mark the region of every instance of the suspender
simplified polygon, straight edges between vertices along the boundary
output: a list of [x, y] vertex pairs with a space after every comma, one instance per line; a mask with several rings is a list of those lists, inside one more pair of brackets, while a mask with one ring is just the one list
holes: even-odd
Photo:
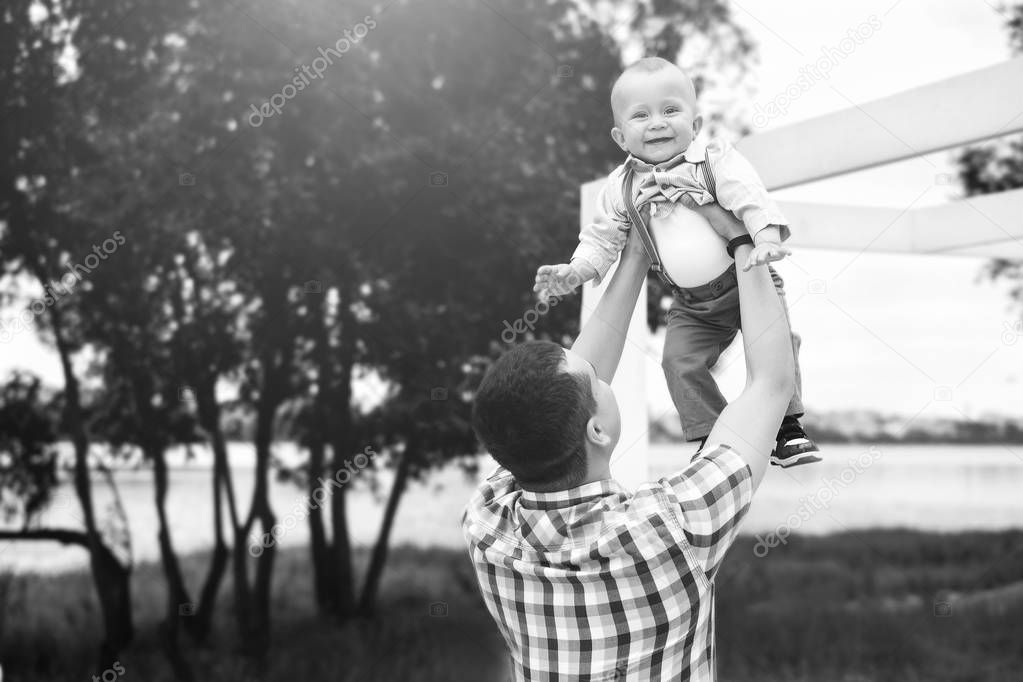
[[650, 269], [654, 271], [666, 287], [673, 291], [678, 287], [662, 267], [656, 245], [643, 217], [635, 207], [632, 190], [635, 174], [635, 170], [629, 167], [626, 171], [623, 195], [624, 201], [633, 227], [642, 241], [643, 246], [651, 263]]
[[[680, 288], [671, 278], [662, 266], [656, 244], [645, 220], [635, 206], [632, 189], [635, 177], [635, 170], [631, 167], [626, 169], [624, 183], [623, 196], [626, 208], [633, 226], [636, 230], [651, 263], [650, 269], [654, 271], [662, 282], [668, 289], [673, 291]], [[705, 181], [712, 196], [716, 199], [716, 183], [710, 164], [704, 160], [695, 164], [702, 168]]]

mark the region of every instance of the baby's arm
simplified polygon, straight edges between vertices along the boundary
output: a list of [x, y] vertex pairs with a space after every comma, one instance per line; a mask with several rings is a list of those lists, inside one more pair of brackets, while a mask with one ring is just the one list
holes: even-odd
[[770, 196], [759, 175], [747, 159], [729, 143], [722, 139], [713, 139], [707, 146], [706, 158], [715, 173], [717, 202], [724, 208], [731, 211], [742, 221], [753, 238], [755, 246], [747, 260], [747, 265], [761, 265], [782, 259], [789, 250], [781, 248], [782, 242], [789, 238], [790, 232], [786, 219]]
[[769, 225], [756, 232], [754, 236], [754, 248], [747, 259], [747, 265], [762, 265], [783, 259], [789, 251], [781, 245], [782, 239], [782, 225]]
[[610, 176], [598, 195], [596, 211], [593, 221], [584, 226], [580, 232], [579, 243], [569, 263], [541, 266], [537, 271], [534, 289], [544, 299], [551, 295], [558, 296], [569, 293], [587, 281], [594, 280], [599, 283], [619, 256], [626, 242], [630, 225], [625, 211], [620, 202], [621, 182], [620, 172], [616, 170]]

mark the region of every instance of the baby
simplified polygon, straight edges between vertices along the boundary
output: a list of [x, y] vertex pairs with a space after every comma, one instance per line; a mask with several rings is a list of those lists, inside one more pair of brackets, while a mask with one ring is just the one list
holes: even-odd
[[[767, 264], [781, 259], [790, 251], [781, 245], [791, 231], [751, 164], [725, 140], [714, 138], [700, 151], [691, 144], [701, 128], [693, 82], [675, 65], [661, 58], [645, 58], [629, 66], [614, 83], [610, 99], [615, 123], [610, 135], [629, 157], [610, 174], [599, 196], [596, 218], [582, 230], [571, 263], [539, 267], [534, 289], [544, 297], [567, 294], [584, 281], [600, 281], [620, 255], [630, 229], [636, 229], [651, 259], [652, 267], [675, 297], [668, 315], [662, 367], [687, 440], [704, 442], [726, 402], [709, 371], [740, 329], [739, 297], [732, 251], [740, 242], [755, 244], [745, 268]], [[792, 335], [797, 387], [780, 428], [771, 462], [783, 467], [819, 461], [818, 450], [797, 420], [803, 414], [797, 336]], [[700, 215], [678, 206], [684, 194], [701, 205], [715, 201], [742, 221], [748, 231], [722, 247], [721, 238]], [[783, 281], [768, 264], [779, 296], [784, 300]]]

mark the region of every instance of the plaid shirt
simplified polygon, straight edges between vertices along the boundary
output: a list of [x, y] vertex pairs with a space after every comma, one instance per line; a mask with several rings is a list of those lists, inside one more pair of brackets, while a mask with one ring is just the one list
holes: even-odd
[[589, 483], [565, 491], [539, 493], [522, 490], [508, 471], [499, 466], [480, 486], [465, 510], [462, 526], [484, 599], [510, 648], [517, 681], [548, 682], [642, 680], [713, 680], [713, 577], [752, 500], [751, 471], [742, 458], [726, 445], [706, 448], [684, 469], [629, 493], [611, 479]]

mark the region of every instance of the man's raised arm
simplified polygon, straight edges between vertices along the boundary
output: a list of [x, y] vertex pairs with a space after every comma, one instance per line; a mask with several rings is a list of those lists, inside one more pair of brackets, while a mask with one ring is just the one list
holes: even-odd
[[[740, 454], [752, 471], [753, 489], [757, 487], [764, 476], [781, 422], [795, 387], [794, 356], [783, 304], [775, 289], [767, 267], [762, 265], [750, 267], [748, 261], [753, 248], [748, 245], [740, 245], [734, 250], [739, 292], [742, 336], [747, 367], [747, 383], [740, 396], [727, 405], [716, 421], [707, 439], [707, 446], [727, 444]], [[725, 238], [745, 234], [745, 228], [734, 216], [714, 204], [694, 209], [710, 221], [715, 230]], [[787, 247], [779, 247], [787, 253]]]
[[638, 238], [631, 234], [622, 252], [620, 263], [596, 308], [580, 332], [571, 350], [591, 363], [595, 370], [597, 378], [610, 383], [619, 364], [631, 318], [649, 267], [649, 261]]

